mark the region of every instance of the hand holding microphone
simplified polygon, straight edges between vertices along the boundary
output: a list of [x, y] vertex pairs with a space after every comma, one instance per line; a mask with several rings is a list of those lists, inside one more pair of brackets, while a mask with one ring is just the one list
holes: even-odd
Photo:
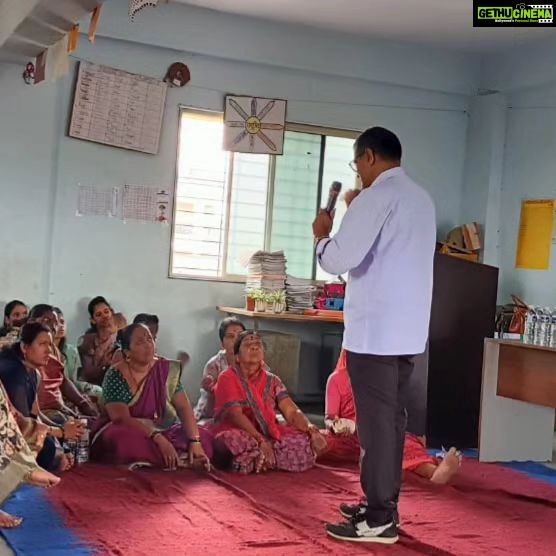
[[341, 191], [342, 187], [342, 182], [334, 181], [330, 186], [328, 199], [325, 210], [333, 218], [333, 212], [335, 208], [337, 200]]
[[320, 210], [312, 225], [314, 236], [318, 240], [328, 237], [332, 229], [335, 206], [343, 185], [339, 181], [334, 181], [330, 187], [327, 203], [325, 208]]

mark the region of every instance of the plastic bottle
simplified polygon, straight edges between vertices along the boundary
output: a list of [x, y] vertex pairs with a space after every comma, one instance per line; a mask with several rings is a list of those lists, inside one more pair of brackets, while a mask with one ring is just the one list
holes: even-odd
[[543, 346], [550, 346], [551, 341], [552, 317], [552, 312], [551, 308], [547, 307], [544, 310], [544, 318], [545, 326]]
[[66, 454], [71, 454], [74, 458], [75, 459], [76, 458], [77, 446], [77, 441], [73, 440], [65, 440], [63, 446], [65, 455]]
[[87, 419], [81, 419], [80, 422], [85, 426], [85, 431], [77, 443], [75, 456], [75, 460], [76, 464], [82, 464], [88, 462], [89, 458], [89, 432]]
[[525, 343], [532, 344], [534, 341], [534, 335], [537, 318], [536, 313], [534, 307], [529, 307], [526, 317], [524, 334], [523, 335], [523, 342]]
[[535, 308], [536, 320], [534, 331], [533, 344], [539, 346], [543, 345], [543, 340], [545, 333], [546, 326], [544, 325], [543, 320], [544, 315], [541, 308]]
[[549, 344], [547, 344], [551, 347], [556, 348], [556, 308], [552, 308], [551, 318], [550, 339]]
[[538, 322], [537, 323], [538, 332], [537, 337], [535, 344], [541, 346], [547, 346], [549, 342], [551, 325], [551, 316], [550, 309], [546, 308], [543, 308]]

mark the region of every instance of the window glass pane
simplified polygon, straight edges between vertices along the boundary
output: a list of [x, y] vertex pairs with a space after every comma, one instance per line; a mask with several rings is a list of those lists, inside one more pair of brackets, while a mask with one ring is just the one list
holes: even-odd
[[215, 277], [220, 275], [222, 266], [222, 251], [221, 247], [226, 211], [225, 183], [228, 170], [228, 154], [222, 150], [222, 137], [223, 129], [222, 118], [216, 115], [182, 112], [175, 209], [172, 267], [171, 272], [177, 274]]
[[[335, 181], [340, 181], [342, 184], [342, 191], [336, 205], [336, 209], [332, 235], [336, 232], [346, 211], [346, 206], [342, 199], [344, 192], [355, 187], [357, 179], [356, 175], [349, 166], [349, 161], [353, 159], [353, 146], [354, 140], [349, 138], [327, 136], [326, 141], [323, 172], [323, 182], [321, 200], [321, 207], [325, 207], [328, 199], [330, 185]], [[320, 280], [331, 280], [337, 278], [325, 272], [317, 264], [316, 278]]]
[[253, 252], [264, 248], [269, 173], [269, 166], [270, 156], [261, 154], [234, 153], [228, 232], [226, 273], [234, 275], [246, 275], [246, 261]]
[[311, 278], [313, 259], [313, 239], [311, 225], [316, 212], [321, 141], [321, 135], [285, 131], [284, 154], [276, 157], [270, 240], [271, 251], [283, 250], [287, 259], [287, 272], [292, 275], [305, 278]]

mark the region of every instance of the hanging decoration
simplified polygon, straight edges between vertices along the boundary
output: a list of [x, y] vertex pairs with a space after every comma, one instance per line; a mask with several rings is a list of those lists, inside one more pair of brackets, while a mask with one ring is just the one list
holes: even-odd
[[88, 39], [91, 43], [95, 43], [96, 34], [102, 10], [102, 4], [97, 6], [92, 13], [88, 33]]
[[281, 155], [283, 151], [286, 111], [286, 100], [276, 99], [227, 95], [225, 99], [224, 124], [224, 150], [238, 152]]
[[80, 25], [75, 23], [69, 33], [67, 43], [67, 50], [68, 54], [71, 54], [77, 50], [79, 40], [80, 32]]
[[34, 84], [35, 82], [35, 67], [33, 63], [29, 62], [26, 66], [22, 76], [26, 84]]
[[134, 21], [134, 18], [137, 13], [144, 8], [150, 6], [155, 8], [158, 4], [159, 0], [129, 0], [129, 17], [131, 21]]
[[176, 62], [171, 64], [167, 71], [164, 81], [173, 87], [182, 87], [188, 83], [191, 79], [189, 68], [184, 64], [180, 62]]

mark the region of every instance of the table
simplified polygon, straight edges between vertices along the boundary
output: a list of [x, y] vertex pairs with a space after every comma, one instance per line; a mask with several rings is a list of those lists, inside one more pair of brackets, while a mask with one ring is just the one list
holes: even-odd
[[556, 399], [556, 349], [521, 343], [516, 341], [486, 339], [483, 363], [479, 439], [479, 460], [484, 462], [505, 461], [534, 461], [543, 462], [552, 460]]
[[309, 322], [318, 323], [333, 323], [343, 325], [343, 315], [336, 316], [324, 315], [307, 315], [285, 312], [281, 313], [261, 312], [251, 311], [243, 308], [239, 308], [224, 306], [217, 306], [217, 310], [227, 314], [247, 317], [253, 319], [254, 325], [254, 329], [258, 329], [258, 321], [263, 320], [270, 320], [303, 323]]

